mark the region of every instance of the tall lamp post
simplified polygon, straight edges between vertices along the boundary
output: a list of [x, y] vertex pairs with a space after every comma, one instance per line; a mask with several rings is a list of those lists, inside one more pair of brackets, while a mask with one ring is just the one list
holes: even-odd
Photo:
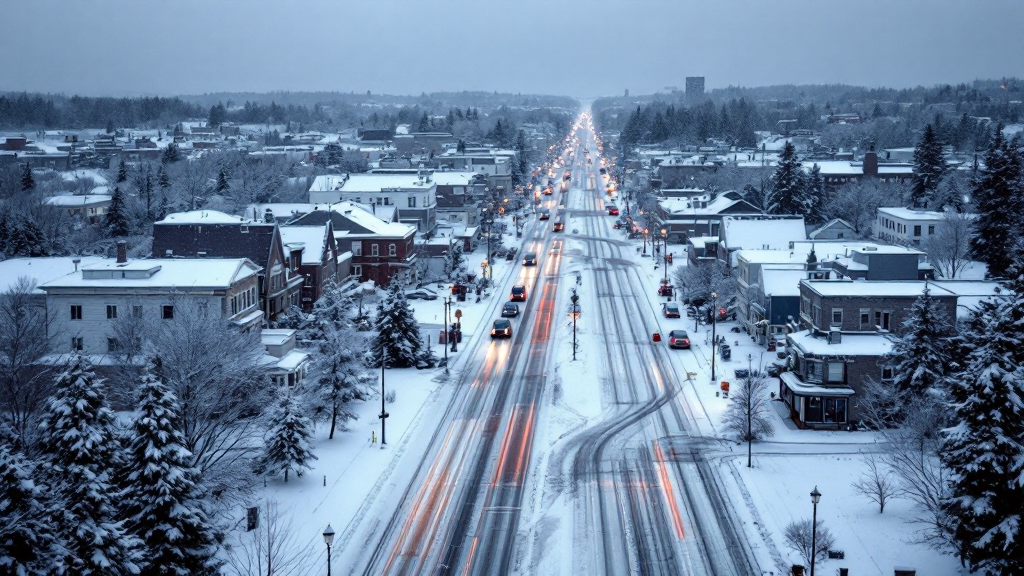
[[644, 228], [642, 234], [643, 232], [643, 242], [644, 240], [643, 249], [643, 255], [646, 256], [647, 254], [647, 241], [649, 233], [649, 229], [648, 228]]
[[389, 416], [385, 409], [385, 381], [386, 349], [384, 344], [382, 341], [381, 370], [381, 411], [378, 416], [381, 420], [382, 429], [381, 438], [381, 448], [383, 449], [386, 444], [385, 433], [385, 428], [386, 420]]
[[327, 576], [331, 576], [331, 547], [333, 543], [335, 535], [335, 532], [329, 524], [328, 524], [323, 533], [323, 537], [327, 548]]
[[711, 366], [711, 378], [712, 384], [715, 384], [716, 379], [715, 364], [715, 359], [717, 343], [716, 335], [717, 315], [717, 292], [711, 292], [712, 304], [712, 343]]
[[667, 284], [668, 257], [667, 248], [667, 230], [664, 226], [660, 231], [663, 244], [663, 250], [662, 257], [663, 255], [664, 276], [665, 284]]
[[[482, 222], [486, 224], [487, 244], [487, 252], [485, 262], [489, 262], [491, 255], [491, 223], [488, 219], [489, 211], [486, 207], [482, 209]], [[485, 264], [483, 272], [485, 277], [488, 277], [488, 270]]]
[[574, 287], [570, 298], [572, 307], [571, 312], [573, 318], [573, 350], [572, 361], [576, 360], [577, 341], [576, 320], [578, 315], [577, 310], [577, 305], [579, 298]]
[[812, 545], [810, 561], [811, 564], [810, 569], [810, 576], [814, 576], [815, 572], [816, 546], [816, 508], [821, 496], [821, 495], [816, 486], [810, 494], [813, 506], [812, 525]]
[[444, 347], [445, 370], [445, 374], [449, 375], [448, 358], [448, 352], [447, 339], [451, 339], [452, 335], [450, 319], [450, 315], [451, 297], [450, 296], [443, 298], [445, 310], [445, 331], [446, 341]]

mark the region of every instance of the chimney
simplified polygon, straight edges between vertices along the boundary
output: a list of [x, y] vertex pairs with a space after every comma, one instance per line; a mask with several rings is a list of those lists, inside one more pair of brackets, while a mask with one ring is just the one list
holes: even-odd
[[74, 265], [75, 269], [75, 273], [76, 272], [78, 271], [78, 267], [81, 262], [81, 258], [74, 258], [72, 261]]
[[117, 243], [117, 252], [116, 263], [127, 263], [127, 243], [123, 240], [119, 240]]
[[878, 176], [878, 160], [877, 153], [872, 150], [866, 153], [865, 153], [863, 161], [863, 174], [866, 176]]

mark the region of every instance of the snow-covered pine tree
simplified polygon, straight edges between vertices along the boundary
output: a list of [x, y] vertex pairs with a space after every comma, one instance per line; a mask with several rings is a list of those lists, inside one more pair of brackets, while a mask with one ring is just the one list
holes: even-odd
[[116, 183], [121, 184], [119, 183], [127, 182], [128, 178], [128, 173], [127, 169], [126, 162], [123, 157], [119, 161], [116, 179]]
[[975, 235], [971, 242], [975, 258], [986, 264], [988, 277], [1003, 278], [1012, 261], [1009, 239], [1020, 238], [1024, 219], [1024, 186], [1021, 154], [1003, 137], [1001, 123], [996, 129], [985, 157], [984, 167], [980, 171], [980, 175], [976, 180], [972, 196], [975, 203]]
[[376, 334], [370, 351], [371, 365], [380, 367], [383, 353], [386, 368], [404, 368], [416, 366], [424, 345], [412, 310], [407, 301], [400, 278], [396, 275], [387, 289], [387, 293], [378, 304], [375, 325]]
[[21, 182], [21, 188], [23, 192], [29, 192], [35, 189], [35, 185], [31, 163], [26, 162], [22, 173]]
[[352, 400], [365, 398], [372, 378], [366, 369], [358, 350], [358, 343], [366, 339], [351, 326], [324, 324], [321, 328], [322, 339], [316, 343], [311, 362], [315, 391], [309, 396], [314, 416], [317, 420], [330, 422], [329, 440], [333, 438], [339, 419], [343, 426], [346, 421], [357, 417], [348, 405]]
[[897, 339], [893, 345], [889, 357], [892, 367], [893, 377], [891, 382], [898, 404], [903, 408], [923, 400], [939, 401], [943, 397], [950, 347], [948, 340], [952, 329], [951, 323], [926, 284], [922, 294], [916, 299], [903, 323], [903, 336]]
[[115, 186], [111, 202], [104, 219], [104, 228], [109, 236], [115, 238], [128, 236], [130, 233], [130, 225], [128, 217], [128, 210], [124, 196], [119, 187]]
[[914, 175], [910, 193], [910, 200], [913, 208], [927, 208], [934, 199], [940, 182], [945, 172], [945, 162], [941, 143], [932, 125], [927, 124], [921, 139], [914, 150]]
[[455, 241], [450, 244], [450, 249], [446, 252], [444, 260], [444, 272], [447, 279], [453, 282], [457, 280], [461, 274], [465, 272], [465, 260], [464, 251], [461, 241]]
[[827, 203], [827, 191], [822, 177], [820, 173], [820, 167], [816, 162], [805, 178], [804, 194], [805, 210], [805, 219], [808, 224], [819, 224], [825, 222], [825, 207]]
[[1011, 267], [1012, 280], [1006, 284], [1010, 293], [994, 307], [986, 307], [975, 313], [974, 325], [986, 328], [969, 335], [974, 342], [965, 370], [950, 379], [950, 392], [956, 425], [944, 431], [943, 462], [950, 472], [951, 496], [944, 501], [944, 508], [952, 523], [951, 532], [958, 556], [974, 571], [989, 575], [1024, 574], [1024, 514], [1020, 505], [1020, 492], [1024, 477], [1024, 269], [1019, 261]]
[[806, 215], [809, 207], [805, 195], [805, 177], [802, 166], [797, 157], [795, 148], [791, 142], [787, 141], [779, 158], [777, 168], [771, 178], [771, 190], [767, 210], [768, 214], [789, 215]]
[[184, 438], [178, 426], [179, 418], [178, 401], [173, 393], [160, 379], [160, 360], [156, 357], [141, 378], [139, 403], [130, 438], [127, 481], [130, 488], [125, 495], [126, 524], [129, 530], [141, 540], [145, 554], [140, 563], [140, 576], [165, 576], [216, 575], [221, 564], [217, 558], [218, 548], [216, 532], [203, 506], [200, 489], [196, 482], [196, 472], [190, 465], [191, 455], [184, 446]]
[[223, 194], [230, 190], [230, 186], [226, 172], [222, 168], [218, 173], [216, 187], [215, 189], [218, 194]]
[[279, 391], [280, 404], [269, 416], [273, 426], [265, 438], [265, 445], [261, 454], [254, 463], [254, 469], [257, 474], [275, 474], [283, 472], [285, 482], [288, 481], [289, 472], [294, 470], [300, 478], [304, 470], [311, 468], [310, 463], [318, 458], [312, 452], [311, 442], [313, 435], [311, 421], [302, 412], [290, 389], [285, 388]]
[[50, 574], [54, 567], [51, 561], [60, 554], [55, 549], [56, 544], [49, 520], [51, 503], [47, 500], [45, 492], [34, 481], [35, 467], [15, 450], [11, 442], [0, 435], [0, 520], [0, 565], [0, 573], [24, 576], [30, 576]]
[[43, 458], [43, 477], [52, 495], [64, 504], [53, 512], [52, 526], [56, 528], [55, 536], [64, 549], [56, 562], [72, 573], [90, 576], [138, 574], [138, 540], [125, 530], [123, 520], [117, 518], [116, 499], [121, 496], [111, 484], [111, 473], [122, 460], [114, 416], [106, 402], [102, 382], [96, 378], [87, 359], [77, 353], [71, 356], [67, 369], [57, 378], [55, 390], [42, 421], [40, 447]]

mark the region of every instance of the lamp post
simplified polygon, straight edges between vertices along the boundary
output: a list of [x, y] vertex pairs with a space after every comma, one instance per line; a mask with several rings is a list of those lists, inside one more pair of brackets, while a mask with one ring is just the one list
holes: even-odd
[[577, 314], [577, 303], [579, 298], [574, 287], [570, 299], [572, 304], [571, 313], [573, 317], [573, 351], [572, 360], [576, 361], [577, 339], [576, 324]]
[[456, 309], [454, 315], [456, 319], [454, 326], [452, 343], [451, 352], [457, 352], [457, 343], [461, 334], [461, 321], [462, 313], [461, 309]]
[[389, 416], [385, 409], [385, 379], [386, 349], [383, 341], [382, 340], [381, 349], [382, 353], [381, 358], [381, 411], [378, 416], [381, 420], [382, 429], [381, 432], [381, 448], [383, 449], [386, 444], [385, 433], [385, 428], [386, 420]]
[[711, 292], [712, 304], [712, 343], [711, 366], [711, 379], [713, 385], [716, 380], [715, 363], [716, 347], [717, 343], [716, 336], [717, 314], [717, 292]]
[[810, 494], [813, 506], [812, 525], [812, 546], [810, 560], [811, 565], [810, 568], [810, 576], [814, 576], [815, 570], [816, 546], [816, 508], [821, 496], [821, 495], [816, 486]]
[[[450, 339], [452, 335], [450, 319], [450, 314], [451, 298], [450, 295], [444, 299], [445, 313], [445, 331], [446, 339]], [[445, 374], [449, 375], [448, 358], [448, 351], [447, 340], [444, 347], [445, 370]]]
[[331, 548], [335, 536], [335, 532], [329, 524], [328, 524], [323, 533], [323, 537], [327, 548], [327, 576], [331, 576]]
[[660, 231], [663, 243], [663, 250], [662, 255], [663, 257], [664, 275], [665, 284], [667, 284], [668, 257], [667, 248], [667, 230], [664, 226]]
[[649, 232], [648, 228], [644, 228], [642, 232], [643, 234], [643, 242], [644, 240], [643, 249], [643, 253], [642, 253], [645, 257], [647, 254], [647, 241]]
[[486, 207], [482, 209], [482, 222], [487, 224], [486, 230], [487, 238], [487, 252], [485, 261], [483, 265], [484, 270], [483, 271], [485, 277], [488, 277], [487, 264], [491, 256], [491, 223], [488, 219], [489, 210]]

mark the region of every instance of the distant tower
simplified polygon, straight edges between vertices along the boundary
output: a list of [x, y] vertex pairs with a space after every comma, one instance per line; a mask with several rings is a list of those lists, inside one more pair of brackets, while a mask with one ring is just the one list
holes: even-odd
[[629, 90], [630, 89], [626, 88], [624, 93], [624, 97], [629, 97]]
[[688, 101], [696, 101], [702, 99], [704, 95], [705, 83], [705, 77], [686, 77], [685, 84], [685, 96]]

